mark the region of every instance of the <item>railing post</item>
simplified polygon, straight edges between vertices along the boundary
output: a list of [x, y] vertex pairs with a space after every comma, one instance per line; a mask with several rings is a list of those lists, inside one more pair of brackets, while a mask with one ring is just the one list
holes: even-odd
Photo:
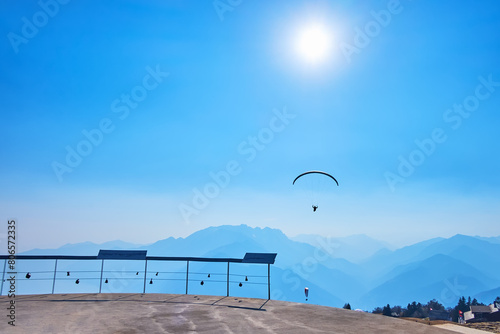
[[144, 282], [143, 294], [145, 293], [146, 287], [147, 271], [147, 258], [145, 261], [145, 267]]
[[230, 263], [228, 260], [227, 265], [227, 296], [229, 296], [229, 275]]
[[188, 281], [189, 273], [188, 275], [189, 271], [189, 260], [187, 260], [187, 264], [186, 277], [186, 294], [188, 294]]
[[55, 259], [55, 266], [53, 280], [52, 294], [54, 294], [55, 289], [55, 285], [56, 277], [57, 267], [58, 259]]
[[270, 265], [268, 262], [268, 300], [270, 300], [270, 293], [271, 295], [270, 288]]
[[102, 259], [101, 269], [100, 282], [99, 292], [100, 294], [102, 289], [102, 285], [103, 271], [104, 259]]
[[5, 277], [5, 273], [7, 261], [7, 259], [5, 259], [4, 264], [3, 272], [2, 276], [2, 280], [0, 290], [0, 296], [2, 295], [3, 291], [3, 284]]

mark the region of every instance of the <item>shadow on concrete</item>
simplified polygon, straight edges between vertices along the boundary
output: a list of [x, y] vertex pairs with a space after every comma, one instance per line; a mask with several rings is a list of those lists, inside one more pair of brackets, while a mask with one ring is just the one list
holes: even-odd
[[[115, 302], [119, 301], [124, 302], [130, 302], [168, 304], [178, 304], [199, 305], [225, 307], [255, 311], [267, 311], [264, 307], [269, 301], [269, 299], [261, 304], [261, 300], [255, 300], [251, 302], [247, 299], [234, 297], [219, 297], [200, 295], [175, 295], [165, 299], [158, 299], [154, 296], [140, 293], [135, 294], [117, 295], [116, 298], [109, 298], [110, 294], [104, 294], [72, 294], [28, 296], [23, 296], [22, 300], [26, 302], [30, 301], [35, 302], [39, 301], [59, 303], [100, 303]], [[250, 304], [258, 304], [256, 305], [248, 305]], [[65, 297], [63, 298], [56, 298], [58, 297]]]

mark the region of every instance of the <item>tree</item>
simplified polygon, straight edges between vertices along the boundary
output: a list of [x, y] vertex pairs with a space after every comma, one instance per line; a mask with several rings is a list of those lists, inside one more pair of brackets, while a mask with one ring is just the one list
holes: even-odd
[[375, 314], [381, 314], [383, 313], [383, 309], [379, 307], [377, 307], [373, 309], [372, 313]]
[[441, 304], [435, 299], [434, 299], [430, 301], [424, 306], [427, 310], [445, 310], [445, 307]]
[[383, 309], [382, 314], [386, 316], [390, 316], [392, 315], [391, 308], [389, 304], [387, 304]]
[[500, 308], [500, 296], [498, 296], [493, 302], [493, 304], [497, 307], [495, 308]]
[[452, 321], [457, 322], [458, 322], [459, 315], [459, 311], [462, 311], [463, 313], [469, 311], [470, 308], [469, 307], [464, 296], [463, 296], [459, 299], [458, 303], [452, 311], [451, 313]]
[[457, 303], [457, 307], [458, 309], [463, 311], [463, 312], [467, 311], [467, 306], [468, 306], [465, 300], [465, 298], [463, 295], [459, 300], [458, 305]]
[[472, 301], [471, 305], [475, 305], [473, 306], [478, 305], [485, 305], [483, 303], [479, 303], [475, 297]]
[[346, 303], [343, 307], [343, 309], [347, 309], [351, 310], [351, 307], [349, 303]]
[[[404, 312], [403, 315], [405, 317], [411, 317], [412, 315], [412, 304], [408, 303], [407, 307]], [[412, 303], [416, 304], [415, 302]]]
[[398, 315], [398, 317], [402, 315], [404, 309], [400, 306], [395, 306], [391, 308], [391, 314], [396, 314], [397, 317]]
[[407, 308], [403, 315], [405, 317], [409, 317], [422, 318], [426, 316], [426, 312], [425, 312], [421, 303], [418, 303], [414, 301], [410, 304], [408, 304]]

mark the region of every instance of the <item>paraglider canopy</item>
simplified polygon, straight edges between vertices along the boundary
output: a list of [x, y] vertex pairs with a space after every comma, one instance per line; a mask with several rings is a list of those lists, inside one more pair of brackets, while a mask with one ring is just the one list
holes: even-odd
[[292, 184], [296, 184], [294, 183], [300, 178], [305, 175], [312, 174], [322, 174], [327, 176], [334, 180], [338, 187], [339, 185], [339, 184], [337, 180], [331, 175], [325, 172], [319, 171], [309, 171], [304, 173], [303, 173], [296, 177], [293, 182]]

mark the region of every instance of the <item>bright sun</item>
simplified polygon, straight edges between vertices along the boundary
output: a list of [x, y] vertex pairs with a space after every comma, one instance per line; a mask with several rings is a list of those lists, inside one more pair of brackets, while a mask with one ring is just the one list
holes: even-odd
[[331, 43], [331, 39], [326, 28], [318, 24], [314, 24], [306, 27], [300, 31], [296, 44], [296, 50], [301, 57], [302, 58], [309, 63], [314, 64], [324, 61], [330, 51]]

